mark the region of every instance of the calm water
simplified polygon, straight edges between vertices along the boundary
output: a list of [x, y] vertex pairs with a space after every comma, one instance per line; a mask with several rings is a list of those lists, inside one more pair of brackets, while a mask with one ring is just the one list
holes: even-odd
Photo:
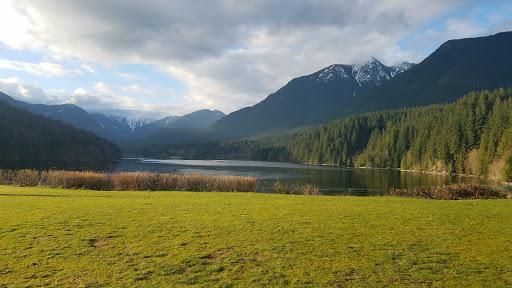
[[308, 183], [317, 185], [322, 189], [333, 190], [356, 189], [387, 190], [392, 187], [399, 188], [411, 188], [417, 186], [431, 186], [454, 183], [483, 184], [499, 187], [499, 183], [473, 177], [463, 177], [414, 172], [404, 172], [395, 170], [365, 169], [347, 169], [323, 166], [302, 165], [286, 163], [230, 160], [166, 160], [144, 159], [122, 159], [112, 169], [127, 172], [143, 171], [178, 174], [196, 174], [254, 176], [259, 179], [261, 189], [268, 189], [278, 179], [283, 183]]

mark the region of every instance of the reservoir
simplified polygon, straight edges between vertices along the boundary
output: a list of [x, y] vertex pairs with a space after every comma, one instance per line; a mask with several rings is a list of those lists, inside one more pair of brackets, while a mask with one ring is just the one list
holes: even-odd
[[304, 165], [288, 163], [233, 160], [191, 160], [171, 159], [165, 160], [153, 159], [125, 158], [116, 163], [111, 170], [127, 172], [146, 171], [154, 173], [187, 174], [227, 175], [242, 176], [254, 176], [259, 180], [259, 190], [268, 191], [278, 179], [282, 185], [290, 185], [298, 183], [306, 183], [315, 185], [325, 191], [339, 191], [348, 189], [378, 191], [386, 191], [390, 188], [412, 188], [418, 186], [434, 186], [454, 183], [483, 184], [498, 187], [502, 186], [498, 182], [474, 177], [452, 176], [445, 174], [439, 174], [403, 171], [388, 169], [341, 168], [326, 166]]

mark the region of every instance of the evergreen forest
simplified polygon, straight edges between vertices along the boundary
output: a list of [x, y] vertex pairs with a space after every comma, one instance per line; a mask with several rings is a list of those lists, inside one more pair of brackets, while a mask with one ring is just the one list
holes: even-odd
[[104, 169], [113, 161], [121, 158], [121, 152], [119, 148], [92, 133], [77, 129], [70, 125], [16, 108], [4, 101], [0, 101], [0, 168], [17, 169], [29, 168], [34, 169], [48, 169], [52, 168], [67, 169], [89, 169], [100, 170]]

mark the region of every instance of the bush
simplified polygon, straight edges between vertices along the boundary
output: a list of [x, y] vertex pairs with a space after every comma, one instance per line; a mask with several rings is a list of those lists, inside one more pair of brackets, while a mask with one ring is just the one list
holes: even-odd
[[[46, 173], [42, 173], [41, 182], [45, 181], [47, 186], [68, 188], [96, 190], [100, 190], [107, 191], [112, 190], [112, 186], [108, 174], [104, 173], [99, 173], [87, 171], [71, 171], [53, 170]], [[46, 177], [46, 179], [42, 178]]]
[[501, 199], [506, 198], [506, 195], [502, 193], [498, 190], [485, 185], [454, 184], [446, 185], [430, 187], [420, 186], [410, 189], [397, 189], [391, 188], [389, 192], [390, 196], [406, 197], [413, 198], [421, 198], [441, 200], [451, 200], [474, 199]]
[[12, 184], [13, 180], [14, 172], [10, 170], [8, 170], [0, 169], [0, 185], [7, 185]]
[[274, 184], [273, 186], [272, 193], [279, 194], [283, 194], [306, 195], [320, 195], [319, 188], [318, 186], [312, 184], [306, 183], [297, 183], [291, 184], [289, 185], [288, 183], [283, 186], [281, 184], [279, 180], [277, 180]]
[[40, 177], [39, 172], [34, 170], [24, 169], [22, 170], [18, 170], [14, 172], [13, 180], [17, 186], [23, 187], [27, 187], [38, 186]]

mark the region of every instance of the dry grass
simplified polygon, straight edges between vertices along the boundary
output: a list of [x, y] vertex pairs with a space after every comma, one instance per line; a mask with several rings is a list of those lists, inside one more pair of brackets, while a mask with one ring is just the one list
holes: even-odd
[[212, 191], [227, 192], [246, 192], [255, 191], [257, 183], [257, 178], [253, 177], [204, 175], [194, 174], [176, 175], [178, 174], [158, 174], [146, 172], [117, 172], [112, 174], [87, 171], [68, 171], [56, 170], [39, 172], [34, 170], [23, 170], [13, 171], [0, 169], [0, 183], [7, 184], [13, 183], [18, 186], [41, 186], [60, 187], [70, 189], [83, 189], [105, 191], [190, 191], [208, 192]]
[[431, 187], [420, 186], [410, 189], [390, 189], [389, 195], [393, 196], [415, 198], [421, 198], [441, 200], [451, 200], [474, 199], [502, 199], [508, 197], [498, 190], [485, 185], [454, 184], [450, 185], [446, 185]]
[[26, 169], [22, 169], [24, 170], [18, 170], [13, 173], [12, 179], [16, 184], [16, 185], [21, 187], [38, 186], [39, 184], [40, 174], [38, 171]]
[[277, 194], [283, 194], [306, 195], [320, 195], [319, 188], [317, 185], [315, 185], [307, 183], [300, 183], [288, 184], [288, 183], [283, 186], [279, 180], [277, 180], [274, 184], [273, 186], [272, 193]]
[[108, 191], [112, 190], [112, 186], [110, 178], [107, 173], [101, 173], [86, 171], [69, 171], [56, 170], [52, 171], [44, 172], [43, 171], [41, 184], [46, 186], [81, 189], [98, 190]]
[[13, 181], [13, 171], [9, 170], [0, 169], [0, 184], [4, 185], [8, 185], [12, 183]]

